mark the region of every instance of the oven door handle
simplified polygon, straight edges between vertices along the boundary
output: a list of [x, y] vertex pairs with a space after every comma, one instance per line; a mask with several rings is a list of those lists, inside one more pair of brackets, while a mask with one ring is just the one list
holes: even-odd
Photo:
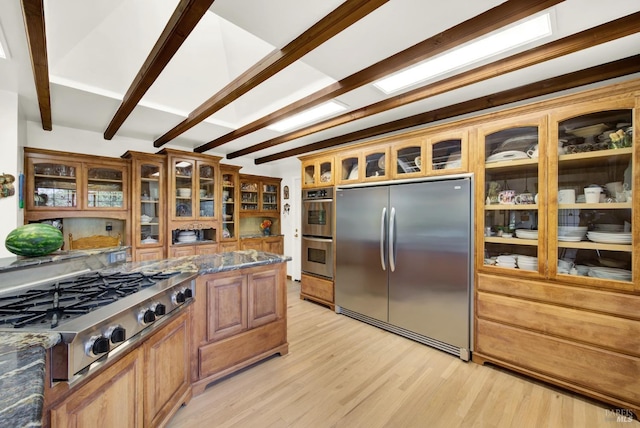
[[333, 202], [333, 199], [304, 199], [303, 202], [304, 203], [308, 204], [311, 203], [318, 203]]
[[302, 239], [316, 242], [327, 242], [329, 243], [333, 241], [333, 239], [331, 238], [321, 238], [309, 237], [303, 236]]
[[386, 211], [387, 213], [386, 207], [383, 207], [381, 214], [380, 240], [380, 259], [382, 270], [386, 272], [385, 253], [385, 233], [386, 215]]

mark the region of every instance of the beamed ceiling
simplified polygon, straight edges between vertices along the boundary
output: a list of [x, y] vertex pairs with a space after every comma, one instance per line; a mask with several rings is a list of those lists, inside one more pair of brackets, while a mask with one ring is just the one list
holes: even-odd
[[[0, 5], [0, 22], [12, 53], [8, 60], [0, 60], [0, 89], [17, 91], [27, 119], [41, 123], [46, 131], [58, 125], [103, 133], [105, 144], [119, 144], [120, 136], [148, 140], [150, 152], [167, 144], [196, 152], [253, 159], [256, 164], [279, 161], [321, 149], [348, 144], [411, 127], [420, 126], [615, 78], [634, 78], [640, 74], [640, 3], [636, 0], [516, 0], [506, 1], [344, 0], [307, 1], [289, 0], [124, 0], [100, 1], [72, 0], [21, 0], [22, 8]], [[554, 35], [476, 64], [447, 73], [396, 94], [387, 95], [372, 85], [375, 80], [408, 66], [439, 55], [519, 20], [551, 9]], [[340, 114], [284, 132], [274, 131], [267, 126], [331, 99], [347, 107]]]

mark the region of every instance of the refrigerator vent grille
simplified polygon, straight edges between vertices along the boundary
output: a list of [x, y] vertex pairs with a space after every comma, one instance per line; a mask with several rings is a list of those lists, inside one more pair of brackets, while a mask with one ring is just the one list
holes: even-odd
[[341, 313], [350, 317], [375, 326], [421, 343], [454, 355], [467, 361], [469, 360], [468, 351], [423, 335], [418, 334], [391, 324], [367, 316], [342, 307], [339, 307], [337, 312]]

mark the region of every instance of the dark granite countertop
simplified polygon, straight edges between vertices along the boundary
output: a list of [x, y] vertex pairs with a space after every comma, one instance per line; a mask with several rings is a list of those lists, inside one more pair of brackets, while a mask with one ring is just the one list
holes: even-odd
[[[0, 392], [0, 427], [9, 426], [41, 426], [44, 391], [44, 378], [45, 350], [54, 346], [60, 339], [59, 333], [48, 333], [0, 332], [0, 384], [2, 388]], [[263, 265], [281, 263], [290, 261], [292, 257], [251, 250], [247, 250], [208, 255], [189, 256], [146, 262], [130, 262], [114, 266], [101, 270], [105, 272], [112, 271], [127, 272], [168, 271], [195, 272], [201, 275]], [[77, 252], [69, 252], [75, 254], [66, 254], [52, 255], [50, 260], [28, 260], [34, 265], [57, 261], [52, 257], [83, 257]]]

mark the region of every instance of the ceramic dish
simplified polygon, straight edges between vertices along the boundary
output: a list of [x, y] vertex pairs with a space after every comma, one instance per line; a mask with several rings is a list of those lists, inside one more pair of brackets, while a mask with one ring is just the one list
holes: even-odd
[[486, 163], [497, 162], [502, 161], [522, 159], [529, 159], [529, 156], [525, 152], [519, 151], [506, 151], [502, 152], [493, 154], [486, 159]]

